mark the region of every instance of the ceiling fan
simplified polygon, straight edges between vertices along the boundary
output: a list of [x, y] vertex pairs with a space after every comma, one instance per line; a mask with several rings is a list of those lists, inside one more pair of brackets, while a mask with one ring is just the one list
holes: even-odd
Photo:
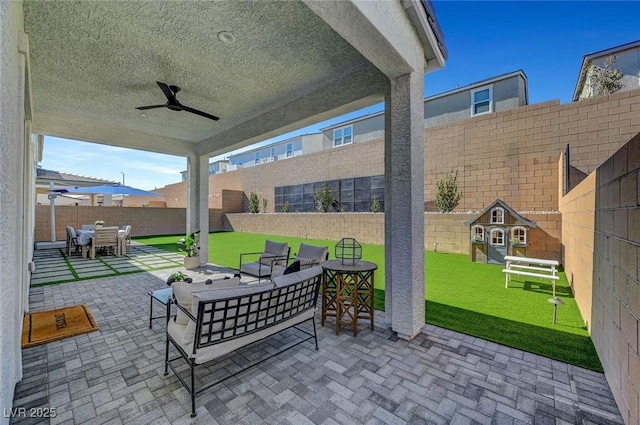
[[194, 109], [180, 103], [176, 98], [176, 94], [180, 91], [180, 87], [173, 85], [168, 85], [162, 82], [156, 81], [157, 84], [167, 98], [167, 104], [153, 105], [138, 107], [135, 109], [141, 110], [145, 110], [166, 107], [171, 110], [176, 111], [184, 111], [217, 121], [219, 117]]

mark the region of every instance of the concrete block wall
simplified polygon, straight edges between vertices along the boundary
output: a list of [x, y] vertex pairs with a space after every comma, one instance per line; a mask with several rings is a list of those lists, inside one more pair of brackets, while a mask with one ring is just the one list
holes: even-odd
[[[337, 241], [345, 237], [352, 237], [363, 243], [384, 245], [384, 213], [261, 213], [257, 213], [225, 214], [228, 229], [237, 232], [268, 234]], [[469, 254], [470, 228], [464, 225], [464, 221], [474, 218], [473, 214], [434, 214], [425, 214], [425, 250], [432, 251], [436, 250], [436, 244], [438, 252], [458, 253]], [[532, 214], [524, 217], [544, 225], [549, 231], [533, 228], [530, 233], [530, 242], [527, 253], [541, 258], [560, 259], [560, 214]]]
[[[70, 225], [78, 229], [84, 224], [92, 224], [97, 220], [104, 220], [106, 225], [120, 226], [128, 224], [132, 226], [132, 236], [181, 234], [186, 232], [186, 208], [143, 208], [58, 206], [55, 207], [56, 239], [60, 241], [66, 241], [66, 226]], [[36, 221], [35, 242], [50, 241], [50, 207], [46, 205], [36, 205]], [[223, 230], [223, 215], [221, 210], [211, 210], [209, 216], [209, 224], [211, 232]]]
[[[575, 293], [584, 316], [590, 319], [591, 336], [619, 408], [627, 425], [640, 425], [640, 279], [639, 275], [640, 251], [640, 133], [620, 149], [590, 176], [562, 199], [565, 269], [572, 278]], [[588, 304], [590, 297], [591, 309]]]
[[640, 89], [562, 105], [555, 101], [545, 102], [426, 129], [425, 198], [427, 202], [435, 197], [437, 181], [448, 172], [459, 170], [459, 184], [463, 193], [459, 210], [480, 210], [496, 198], [502, 199], [517, 211], [556, 211], [558, 207], [557, 183], [558, 179], [557, 159], [568, 143], [571, 148], [572, 178], [592, 172], [640, 130]]

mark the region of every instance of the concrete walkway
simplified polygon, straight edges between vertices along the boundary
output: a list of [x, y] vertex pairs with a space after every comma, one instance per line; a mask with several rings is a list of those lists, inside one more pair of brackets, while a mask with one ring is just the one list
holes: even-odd
[[[312, 341], [302, 344], [201, 394], [197, 399], [197, 419], [189, 418], [189, 395], [172, 373], [164, 377], [164, 319], [156, 320], [152, 330], [148, 327], [149, 290], [166, 288], [166, 278], [178, 268], [32, 288], [30, 296], [31, 310], [36, 311], [87, 303], [100, 327], [99, 331], [23, 350], [24, 378], [17, 388], [13, 407], [47, 407], [56, 409], [56, 418], [13, 418], [10, 423], [91, 424], [370, 424], [623, 424], [604, 375], [469, 336], [427, 325], [419, 336], [409, 342], [397, 339], [380, 311], [376, 318], [376, 327], [373, 332], [363, 325], [356, 338], [346, 327], [337, 337], [332, 322], [321, 328], [318, 314], [319, 350], [315, 352]], [[287, 331], [214, 361], [198, 377], [204, 379], [210, 374], [225, 374], [252, 359], [299, 338], [297, 331]], [[201, 270], [197, 279], [222, 270]]]

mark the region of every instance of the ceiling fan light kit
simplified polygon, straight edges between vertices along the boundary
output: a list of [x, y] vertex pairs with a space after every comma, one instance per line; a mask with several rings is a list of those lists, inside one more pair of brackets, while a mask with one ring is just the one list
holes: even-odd
[[[192, 113], [215, 121], [219, 120], [219, 117], [207, 113], [184, 105], [177, 100], [176, 95], [180, 90], [180, 87], [175, 85], [168, 85], [162, 82], [156, 81], [157, 84], [160, 88], [167, 99], [167, 103], [159, 105], [152, 105], [137, 107], [135, 108], [139, 110], [146, 110], [166, 107], [167, 108], [174, 111], [183, 111]], [[142, 117], [145, 117], [145, 114], [141, 114]]]

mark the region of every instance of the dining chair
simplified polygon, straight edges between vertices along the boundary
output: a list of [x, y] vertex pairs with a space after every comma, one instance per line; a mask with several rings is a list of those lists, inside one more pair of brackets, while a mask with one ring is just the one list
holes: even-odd
[[120, 254], [120, 250], [118, 244], [118, 227], [105, 227], [101, 228], [96, 228], [94, 237], [91, 244], [90, 255], [90, 259], [95, 259], [96, 248], [106, 248], [108, 256], [111, 247], [112, 249], [113, 247], [114, 255], [119, 256]]
[[74, 252], [79, 252], [80, 245], [78, 244], [77, 235], [74, 228], [71, 226], [66, 226], [66, 232], [67, 236], [66, 245], [67, 257], [71, 257], [72, 248]]

